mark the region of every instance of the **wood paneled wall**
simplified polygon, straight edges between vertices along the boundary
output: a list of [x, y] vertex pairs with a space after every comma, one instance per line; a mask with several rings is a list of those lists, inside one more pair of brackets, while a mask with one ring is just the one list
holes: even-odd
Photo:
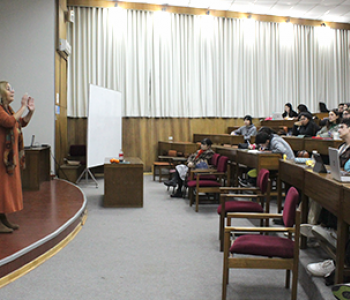
[[[126, 157], [139, 157], [144, 163], [144, 172], [150, 172], [153, 163], [157, 158], [157, 149], [158, 141], [168, 141], [169, 136], [173, 136], [173, 141], [185, 141], [192, 142], [194, 133], [222, 134], [227, 133], [227, 128], [234, 126], [243, 126], [243, 119], [203, 118], [190, 119], [186, 118], [123, 118], [122, 125], [123, 129], [122, 136], [123, 152]], [[86, 144], [87, 122], [87, 118], [68, 118], [68, 144]], [[254, 118], [253, 123], [260, 127], [260, 121]], [[114, 137], [105, 137], [109, 139]], [[116, 157], [119, 155], [116, 152]]]

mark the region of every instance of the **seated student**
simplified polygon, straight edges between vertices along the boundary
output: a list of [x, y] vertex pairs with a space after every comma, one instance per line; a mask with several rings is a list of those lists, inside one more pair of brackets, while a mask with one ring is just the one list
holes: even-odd
[[283, 118], [286, 119], [297, 119], [298, 117], [298, 113], [296, 112], [292, 109], [292, 105], [290, 103], [286, 103], [285, 105], [285, 109], [283, 114], [282, 115]]
[[255, 136], [257, 132], [257, 130], [254, 124], [252, 124], [252, 118], [250, 115], [246, 115], [244, 118], [244, 123], [245, 125], [236, 130], [232, 131], [231, 134], [232, 135], [243, 135], [244, 137], [245, 142], [250, 142], [251, 136]]
[[338, 106], [338, 112], [341, 113], [344, 111], [344, 103], [339, 103]]
[[[261, 151], [269, 151], [273, 153], [279, 153], [283, 155], [285, 154], [288, 159], [294, 159], [295, 157], [294, 153], [290, 146], [288, 142], [287, 142], [280, 136], [276, 134], [268, 127], [262, 127], [259, 131], [255, 138], [255, 144], [250, 145], [249, 149], [258, 149]], [[256, 186], [256, 178], [257, 176], [256, 169], [251, 169], [247, 174], [247, 180], [239, 178], [240, 185], [245, 186]]]
[[338, 111], [340, 118], [343, 118], [342, 113], [343, 115], [344, 107], [344, 103], [339, 103], [338, 106]]
[[311, 114], [306, 112], [303, 112], [299, 114], [299, 121], [295, 122], [292, 129], [292, 135], [294, 136], [298, 136], [300, 135], [308, 137], [315, 136], [317, 131], [320, 129], [319, 126], [316, 125], [312, 119], [312, 115]]
[[285, 154], [288, 160], [289, 159], [294, 159], [295, 157], [294, 153], [288, 142], [287, 142], [281, 137], [275, 134], [270, 134], [266, 132], [259, 132], [256, 136], [255, 140], [255, 144], [259, 144], [261, 152], [262, 151], [269, 151], [273, 153], [279, 153], [283, 155]]
[[204, 138], [201, 142], [201, 149], [190, 155], [187, 160], [187, 166], [182, 164], [175, 167], [175, 172], [172, 179], [164, 182], [165, 186], [178, 186], [176, 193], [170, 197], [174, 197], [181, 198], [183, 193], [181, 192], [184, 181], [189, 168], [208, 168], [208, 162], [212, 157], [214, 153], [211, 148], [212, 142], [209, 138]]
[[298, 114], [305, 112], [309, 113], [310, 115], [311, 113], [308, 109], [306, 105], [302, 104], [300, 104], [299, 106], [298, 104], [297, 111], [298, 109]]
[[350, 108], [346, 108], [348, 109], [343, 110], [342, 115], [342, 119], [349, 119], [350, 117]]
[[327, 120], [326, 121], [326, 125], [321, 128], [316, 134], [317, 136], [324, 137], [333, 137], [335, 136], [333, 135], [338, 133], [338, 128], [340, 121], [340, 119], [338, 111], [335, 109], [334, 109], [329, 112], [329, 116]]

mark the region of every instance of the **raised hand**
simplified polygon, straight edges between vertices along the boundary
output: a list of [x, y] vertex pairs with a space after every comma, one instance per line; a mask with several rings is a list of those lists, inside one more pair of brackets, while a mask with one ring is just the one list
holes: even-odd
[[29, 97], [27, 103], [27, 107], [29, 111], [33, 112], [35, 110], [35, 106], [34, 99], [35, 98]]
[[21, 101], [21, 105], [23, 106], [27, 106], [28, 104], [28, 99], [29, 97], [27, 93], [25, 94], [24, 94]]

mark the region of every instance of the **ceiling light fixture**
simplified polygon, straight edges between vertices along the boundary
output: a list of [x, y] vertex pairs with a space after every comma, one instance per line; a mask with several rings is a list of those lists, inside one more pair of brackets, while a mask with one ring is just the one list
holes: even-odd
[[249, 14], [247, 17], [247, 19], [252, 19], [252, 14]]
[[118, 1], [115, 1], [115, 3], [114, 7], [116, 7], [117, 9], [118, 5]]
[[327, 27], [325, 23], [321, 23], [321, 27]]
[[286, 19], [286, 23], [290, 23], [291, 19], [289, 17]]
[[210, 13], [210, 11], [209, 8], [206, 12], [206, 16], [207, 14], [209, 17]]

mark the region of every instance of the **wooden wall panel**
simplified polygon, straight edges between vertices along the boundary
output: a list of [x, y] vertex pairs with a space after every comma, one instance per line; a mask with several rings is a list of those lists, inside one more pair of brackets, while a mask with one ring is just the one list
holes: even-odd
[[[227, 127], [238, 126], [244, 125], [242, 119], [201, 118], [192, 119], [184, 118], [123, 118], [122, 125], [123, 147], [124, 155], [131, 157], [138, 157], [144, 162], [145, 166], [144, 171], [150, 172], [152, 164], [157, 158], [157, 149], [158, 141], [168, 141], [169, 136], [172, 136], [174, 141], [185, 141], [192, 142], [194, 133], [222, 134], [227, 133]], [[68, 144], [86, 144], [87, 118], [68, 118]], [[254, 124], [259, 125], [260, 123], [258, 119], [254, 119]]]

